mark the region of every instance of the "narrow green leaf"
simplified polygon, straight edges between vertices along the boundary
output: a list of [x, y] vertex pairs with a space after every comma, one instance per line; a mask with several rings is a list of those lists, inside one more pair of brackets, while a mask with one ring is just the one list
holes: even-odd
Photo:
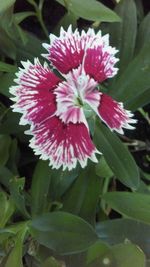
[[15, 245], [11, 252], [10, 253], [8, 257], [7, 261], [5, 265], [5, 267], [23, 267], [22, 257], [24, 256], [22, 255], [23, 249], [23, 244], [24, 238], [26, 231], [26, 229], [25, 229], [21, 230], [21, 231], [17, 233]]
[[123, 215], [129, 217], [145, 223], [149, 223], [150, 225], [150, 208], [149, 210], [150, 204], [150, 195], [139, 193], [119, 192], [111, 192], [104, 194], [102, 197], [110, 207]]
[[117, 5], [116, 6], [115, 10], [117, 14], [121, 17], [122, 21], [119, 23], [114, 23], [110, 25], [110, 37], [112, 38], [112, 42], [114, 46], [118, 48], [119, 52], [118, 58], [120, 59], [119, 64], [119, 71], [122, 72], [127, 66], [133, 57], [136, 36], [137, 26], [137, 21], [136, 6], [133, 0], [124, 0], [126, 1], [122, 1]]
[[47, 211], [48, 204], [47, 200], [48, 202], [47, 196], [48, 198], [49, 187], [51, 179], [51, 169], [49, 166], [47, 161], [43, 161], [39, 160], [34, 171], [32, 179], [31, 192], [31, 211], [33, 216], [35, 215], [42, 214], [42, 213]]
[[14, 211], [14, 205], [11, 199], [9, 198], [8, 197], [5, 192], [1, 191], [0, 192], [0, 208], [1, 206], [0, 211], [0, 228], [3, 228], [7, 222], [10, 218]]
[[39, 243], [49, 248], [54, 250], [58, 253], [68, 254], [75, 253], [86, 250], [90, 246], [97, 240], [97, 236], [94, 230], [91, 225], [79, 217], [68, 213], [62, 212], [51, 212], [53, 213], [48, 213], [41, 216], [31, 221], [31, 232], [35, 237]]
[[134, 189], [138, 188], [139, 184], [139, 174], [137, 166], [132, 156], [125, 145], [121, 142], [117, 135], [110, 131], [105, 125], [101, 124], [98, 124], [100, 125], [96, 127], [94, 140], [95, 140], [96, 145], [100, 152], [102, 152], [107, 163], [113, 172], [116, 177], [125, 185], [133, 189]]
[[13, 81], [15, 77], [15, 75], [12, 71], [11, 73], [3, 73], [1, 76], [0, 91], [0, 93], [7, 97], [11, 97], [13, 95], [10, 95], [9, 90], [10, 86], [14, 85], [13, 84]]
[[29, 11], [24, 11], [26, 12], [18, 12], [14, 14], [13, 14], [15, 22], [18, 24], [22, 22], [22, 21], [30, 16], [34, 16], [37, 15], [33, 12]]
[[[99, 2], [94, 0], [82, 0], [84, 1], [76, 0], [70, 0], [68, 3], [67, 8], [78, 17], [85, 18], [83, 19], [94, 21], [101, 21], [109, 22], [120, 21], [120, 19], [118, 15], [110, 9], [106, 7], [106, 6]], [[65, 6], [65, 1], [61, 0], [56, 0], [56, 1], [64, 6]]]
[[128, 66], [126, 69], [118, 79], [113, 85], [113, 88], [109, 91], [113, 97], [115, 97], [118, 101], [122, 101], [124, 102], [126, 107], [128, 107], [129, 106], [125, 104], [130, 100], [130, 101], [135, 99], [135, 97], [142, 95], [148, 88], [149, 90], [150, 80], [150, 74], [149, 76], [150, 68], [150, 61], [149, 44], [147, 43], [140, 51], [140, 52], [135, 58]]
[[17, 50], [13, 40], [9, 37], [7, 33], [0, 27], [0, 42], [1, 46], [0, 47], [0, 51], [3, 55], [8, 57], [14, 60], [16, 59], [16, 56]]
[[15, 177], [9, 181], [10, 185], [9, 184], [10, 192], [11, 194], [15, 204], [17, 208], [25, 218], [29, 218], [30, 216], [28, 212], [27, 211], [25, 204], [25, 197], [23, 191], [25, 182], [25, 178], [21, 178], [17, 179]]
[[136, 49], [136, 53], [138, 53], [143, 46], [145, 46], [146, 43], [149, 43], [150, 45], [150, 11], [145, 17], [141, 23], [139, 27], [138, 35], [137, 36]]
[[17, 68], [13, 65], [2, 62], [0, 62], [0, 71], [5, 72], [16, 72]]
[[2, 135], [1, 133], [0, 138], [0, 165], [5, 165], [8, 160], [9, 156], [9, 150], [11, 142], [11, 139], [9, 135]]
[[149, 225], [135, 220], [127, 219], [112, 219], [114, 220], [109, 220], [98, 223], [96, 227], [96, 230], [99, 237], [104, 242], [115, 245], [116, 244], [122, 243], [126, 240], [128, 240], [137, 245], [142, 249], [147, 256], [148, 258], [150, 255], [150, 229]]
[[94, 169], [93, 164], [89, 164], [87, 168], [80, 173], [80, 174], [72, 185], [70, 189], [68, 190], [64, 196], [63, 201], [63, 210], [77, 215], [83, 218], [87, 221], [94, 225], [95, 223], [95, 216], [97, 204], [99, 198], [100, 190], [100, 183], [99, 179], [96, 174]]
[[0, 13], [4, 12], [4, 11], [14, 4], [16, 0], [6, 0], [4, 1], [0, 1]]
[[150, 100], [150, 88], [146, 90], [142, 93], [138, 93], [140, 94], [138, 95], [134, 98], [130, 99], [125, 102], [126, 103], [126, 107], [130, 110], [135, 111], [139, 108], [145, 106], [147, 104], [149, 104]]

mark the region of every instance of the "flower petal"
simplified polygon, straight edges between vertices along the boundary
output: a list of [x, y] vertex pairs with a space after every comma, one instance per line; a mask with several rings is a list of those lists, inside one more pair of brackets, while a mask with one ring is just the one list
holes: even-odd
[[92, 142], [86, 127], [83, 123], [79, 124], [79, 123], [75, 124], [71, 123], [65, 125], [58, 117], [54, 116], [54, 117], [49, 118], [42, 123], [32, 128], [28, 133], [33, 135], [33, 138], [31, 140], [30, 145], [33, 149], [36, 155], [41, 155], [40, 158], [45, 160], [50, 159], [50, 166], [57, 169], [62, 166], [64, 171], [67, 167], [70, 170], [76, 167], [78, 161], [83, 168], [87, 165], [88, 158], [95, 162], [97, 162], [96, 158], [95, 153], [100, 153], [96, 149]]
[[59, 37], [54, 36], [56, 35], [50, 34], [50, 45], [48, 44], [43, 44], [44, 48], [46, 48], [48, 52], [48, 54], [44, 54], [43, 56], [47, 58], [53, 65], [56, 68], [62, 73], [65, 74], [69, 72], [71, 70], [78, 67], [82, 62], [84, 56], [85, 48], [89, 42], [89, 40], [95, 37], [95, 34], [93, 29], [89, 29], [87, 33], [86, 34], [83, 30], [80, 36], [79, 32], [78, 32], [77, 28], [73, 34], [72, 30], [72, 27], [70, 26], [67, 31], [64, 31], [62, 27], [60, 33], [60, 37]]
[[49, 116], [53, 115], [56, 110], [56, 105], [55, 96], [53, 93], [54, 88], [56, 87], [60, 80], [55, 74], [51, 72], [47, 65], [48, 64], [41, 65], [38, 59], [35, 59], [34, 64], [29, 61], [25, 62], [21, 62], [25, 69], [20, 69], [16, 75], [19, 77], [15, 81], [18, 85], [10, 88], [10, 91], [15, 97], [11, 99], [16, 102], [13, 106], [13, 110], [19, 112], [24, 114], [21, 119], [20, 124], [35, 123], [33, 124], [39, 123]]
[[134, 129], [134, 127], [129, 124], [132, 123], [136, 123], [136, 120], [131, 118], [133, 115], [130, 111], [126, 110], [123, 108], [123, 104], [116, 101], [109, 96], [105, 94], [101, 94], [100, 103], [98, 110], [100, 118], [104, 121], [111, 130], [116, 130], [118, 133], [123, 134], [123, 129], [121, 128]]
[[89, 48], [87, 48], [86, 53], [84, 60], [84, 67], [86, 74], [89, 74], [89, 76], [98, 82], [102, 82], [106, 79], [112, 77], [117, 74], [118, 68], [113, 67], [118, 60], [115, 56], [117, 50], [109, 45], [109, 38], [108, 40], [109, 35], [105, 35], [105, 36], [98, 38], [94, 40]]

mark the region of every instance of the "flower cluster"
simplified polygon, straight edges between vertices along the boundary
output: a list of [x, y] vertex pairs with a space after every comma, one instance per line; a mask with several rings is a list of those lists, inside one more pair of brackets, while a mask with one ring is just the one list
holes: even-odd
[[99, 153], [92, 141], [90, 136], [90, 132], [86, 115], [89, 110], [94, 112], [111, 130], [115, 130], [119, 133], [123, 133], [123, 128], [134, 129], [129, 123], [135, 123], [131, 113], [123, 108], [123, 104], [116, 101], [106, 94], [103, 93], [98, 90], [98, 85], [108, 78], [114, 77], [118, 70], [115, 65], [118, 60], [115, 56], [117, 50], [109, 45], [109, 34], [102, 36], [100, 31], [95, 33], [93, 29], [79, 33], [77, 29], [73, 32], [70, 26], [66, 32], [62, 27], [59, 38], [50, 33], [50, 44], [42, 44], [48, 52], [43, 56], [50, 61], [50, 67], [46, 62], [42, 65], [36, 57], [33, 65], [30, 61], [22, 62], [23, 68], [20, 68], [15, 81], [17, 85], [11, 87], [10, 91], [15, 97], [11, 99], [14, 101], [13, 110], [23, 114], [20, 121], [21, 125], [30, 124], [30, 130], [25, 133], [33, 135], [30, 141], [30, 147], [32, 147], [36, 155], [41, 155], [40, 158], [45, 160], [49, 159], [51, 167], [58, 169], [62, 166], [63, 170], [67, 168], [70, 170], [76, 167], [78, 161], [82, 167], [86, 167], [88, 158], [97, 163], [96, 153]]

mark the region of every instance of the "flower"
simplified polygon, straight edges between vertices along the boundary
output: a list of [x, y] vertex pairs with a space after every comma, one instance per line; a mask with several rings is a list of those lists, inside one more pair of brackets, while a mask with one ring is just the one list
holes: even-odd
[[103, 93], [98, 90], [98, 84], [109, 78], [113, 77], [118, 71], [114, 64], [119, 60], [115, 56], [117, 50], [109, 45], [109, 34], [101, 36], [101, 31], [95, 33], [93, 29], [89, 29], [87, 33], [83, 30], [80, 35], [77, 29], [73, 33], [71, 25], [66, 32], [62, 27], [59, 38], [50, 33], [50, 44], [43, 44], [48, 53], [44, 55], [50, 62], [50, 67], [46, 62], [42, 65], [36, 57], [33, 65], [30, 61], [22, 62], [23, 68], [20, 68], [15, 81], [17, 85], [11, 87], [10, 92], [15, 96], [12, 100], [15, 102], [12, 110], [23, 114], [20, 121], [20, 125], [30, 124], [30, 130], [26, 131], [27, 134], [34, 135], [30, 141], [30, 146], [34, 151], [36, 155], [40, 155], [40, 158], [45, 160], [49, 159], [51, 167], [58, 169], [62, 166], [63, 170], [75, 168], [78, 161], [82, 167], [86, 167], [88, 158], [97, 163], [96, 153], [100, 153], [96, 148], [92, 141], [88, 124], [87, 113], [93, 111], [110, 129], [122, 134], [124, 128], [130, 129], [135, 128], [129, 124], [135, 122], [131, 113], [123, 108], [123, 104], [116, 101], [109, 96]]

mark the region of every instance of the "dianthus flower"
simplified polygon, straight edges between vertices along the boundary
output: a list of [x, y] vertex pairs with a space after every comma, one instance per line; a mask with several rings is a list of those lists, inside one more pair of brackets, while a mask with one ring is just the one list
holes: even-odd
[[50, 67], [46, 62], [42, 65], [36, 57], [33, 65], [30, 61], [22, 62], [23, 68], [20, 68], [15, 81], [17, 85], [11, 87], [10, 92], [15, 96], [12, 100], [15, 102], [12, 110], [23, 114], [20, 121], [20, 125], [30, 124], [30, 130], [25, 133], [33, 135], [30, 141], [30, 146], [34, 151], [36, 155], [40, 155], [41, 159], [50, 161], [50, 166], [57, 169], [62, 166], [64, 171], [66, 169], [70, 170], [76, 167], [78, 161], [82, 167], [86, 167], [88, 158], [97, 163], [96, 153], [99, 153], [92, 141], [88, 124], [87, 113], [92, 111], [112, 130], [114, 130], [121, 134], [123, 133], [123, 128], [135, 128], [129, 124], [135, 122], [131, 113], [123, 108], [123, 104], [116, 101], [106, 94], [98, 91], [98, 85], [108, 78], [114, 77], [118, 70], [114, 65], [119, 60], [114, 56], [118, 51], [109, 45], [109, 34], [102, 36], [100, 31], [95, 33], [93, 29], [79, 33], [77, 29], [73, 32], [71, 26], [65, 31], [61, 27], [60, 38], [50, 33], [50, 44], [43, 44], [48, 53], [43, 56], [50, 61]]

